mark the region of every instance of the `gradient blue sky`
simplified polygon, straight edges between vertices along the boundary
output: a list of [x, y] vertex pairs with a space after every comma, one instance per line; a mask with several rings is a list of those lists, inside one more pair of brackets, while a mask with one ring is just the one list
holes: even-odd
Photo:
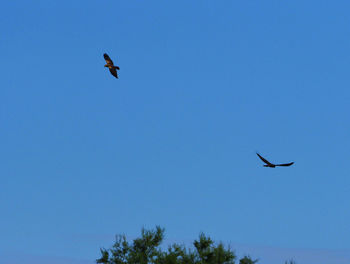
[[[349, 176], [350, 142], [350, 77], [350, 2], [346, 0], [332, 1], [319, 0], [271, 1], [224, 0], [220, 1], [196, 0], [100, 1], [12, 0], [2, 2], [0, 13], [0, 72], [1, 179], [0, 192], [0, 255], [6, 264], [25, 263], [91, 263], [99, 256], [99, 247], [110, 247], [116, 233], [125, 233], [131, 238], [138, 236], [142, 226], [149, 228], [160, 225], [166, 228], [166, 241], [192, 241], [202, 230], [216, 240], [234, 245], [240, 255], [246, 253], [261, 259], [260, 264], [279, 264], [292, 257], [300, 264], [350, 263], [350, 181]], [[271, 169], [263, 168], [256, 151], [276, 162], [296, 161], [293, 167]], [[114, 79], [104, 67], [103, 52], [108, 53], [120, 68], [120, 80]]]

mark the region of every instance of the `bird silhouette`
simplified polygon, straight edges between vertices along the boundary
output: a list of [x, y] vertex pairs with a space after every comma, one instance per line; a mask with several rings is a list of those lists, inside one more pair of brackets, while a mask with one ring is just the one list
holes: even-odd
[[120, 69], [118, 66], [114, 66], [113, 62], [108, 55], [109, 54], [104, 53], [104, 56], [103, 54], [105, 61], [106, 59], [106, 65], [104, 65], [104, 67], [108, 67], [110, 72], [114, 77], [118, 78], [117, 70], [121, 70]]
[[273, 164], [268, 161], [264, 158], [258, 153], [256, 153], [261, 160], [265, 163], [267, 164], [262, 166], [266, 167], [275, 168], [277, 166], [290, 166], [295, 163], [293, 162], [282, 164]]

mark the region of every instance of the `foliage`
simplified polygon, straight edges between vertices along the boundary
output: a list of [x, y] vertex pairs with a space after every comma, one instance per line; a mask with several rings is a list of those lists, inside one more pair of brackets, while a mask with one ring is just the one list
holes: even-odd
[[97, 263], [114, 264], [118, 264], [137, 263], [141, 264], [154, 263], [155, 258], [160, 254], [159, 247], [164, 237], [164, 230], [157, 226], [155, 231], [142, 229], [141, 234], [141, 238], [133, 239], [133, 244], [129, 244], [126, 239], [125, 235], [116, 235], [116, 241], [110, 250], [101, 249], [101, 258], [96, 260]]
[[170, 245], [166, 251], [164, 251], [159, 247], [164, 237], [164, 229], [157, 226], [155, 230], [146, 230], [143, 228], [141, 232], [141, 237], [136, 239], [131, 243], [127, 242], [125, 235], [117, 235], [116, 240], [111, 249], [101, 249], [101, 257], [95, 261], [98, 263], [109, 264], [146, 264], [150, 263], [155, 264], [235, 264], [236, 256], [230, 248], [226, 248], [222, 243], [216, 245], [210, 238], [201, 233], [198, 240], [194, 240], [194, 249], [187, 249], [184, 245], [174, 244]]
[[250, 258], [252, 257], [248, 256], [244, 256], [241, 260], [240, 258], [239, 264], [254, 264], [258, 262], [258, 259], [254, 260]]
[[[199, 235], [199, 239], [194, 241], [192, 248], [187, 248], [183, 245], [175, 243], [167, 247], [167, 250], [163, 250], [160, 246], [164, 238], [164, 232], [166, 231], [158, 226], [153, 230], [147, 230], [143, 228], [141, 231], [141, 237], [134, 239], [131, 244], [127, 240], [125, 235], [117, 235], [116, 240], [112, 247], [109, 249], [100, 248], [101, 256], [95, 263], [112, 264], [235, 264], [237, 258], [234, 252], [228, 247], [226, 248], [221, 242], [217, 244], [209, 237], [202, 233]], [[258, 259], [253, 260], [251, 257], [246, 255], [239, 260], [239, 264], [256, 264]], [[284, 262], [286, 264], [296, 264], [296, 262], [292, 259]]]
[[288, 261], [285, 261], [285, 264], [296, 264], [296, 262], [292, 259]]

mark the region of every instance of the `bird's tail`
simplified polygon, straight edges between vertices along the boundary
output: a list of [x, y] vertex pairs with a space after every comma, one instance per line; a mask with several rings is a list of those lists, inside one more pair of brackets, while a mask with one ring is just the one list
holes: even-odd
[[119, 70], [121, 69], [117, 66], [114, 66], [115, 69]]

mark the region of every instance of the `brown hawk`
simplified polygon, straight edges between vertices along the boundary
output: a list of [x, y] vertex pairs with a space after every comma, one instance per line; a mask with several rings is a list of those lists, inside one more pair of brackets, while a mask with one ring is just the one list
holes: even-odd
[[120, 69], [118, 66], [114, 66], [113, 62], [110, 58], [105, 52], [103, 56], [106, 61], [106, 65], [104, 65], [104, 67], [108, 67], [110, 72], [114, 77], [118, 78], [117, 70], [121, 70]]
[[292, 166], [290, 165], [294, 164], [294, 162], [283, 164], [273, 164], [268, 161], [260, 155], [258, 154], [260, 153], [256, 153], [261, 160], [265, 163], [267, 164], [262, 166], [266, 167], [275, 168], [277, 166]]

